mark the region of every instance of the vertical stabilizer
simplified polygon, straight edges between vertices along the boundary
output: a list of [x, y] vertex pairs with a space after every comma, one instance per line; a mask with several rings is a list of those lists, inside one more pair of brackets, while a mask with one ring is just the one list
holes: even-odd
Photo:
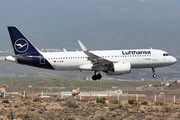
[[32, 53], [34, 54], [39, 53], [37, 49], [33, 46], [25, 36], [19, 31], [17, 27], [13, 26], [8, 26], [8, 29], [9, 33], [12, 43], [13, 48], [16, 55], [19, 54]]

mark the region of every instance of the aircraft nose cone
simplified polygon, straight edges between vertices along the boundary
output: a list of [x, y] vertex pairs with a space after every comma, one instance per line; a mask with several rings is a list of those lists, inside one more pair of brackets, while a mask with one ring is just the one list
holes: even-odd
[[178, 60], [174, 57], [172, 57], [171, 61], [174, 65], [177, 61]]

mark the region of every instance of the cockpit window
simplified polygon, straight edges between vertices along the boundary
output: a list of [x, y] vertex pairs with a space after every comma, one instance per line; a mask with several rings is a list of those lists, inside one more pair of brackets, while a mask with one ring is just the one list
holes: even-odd
[[163, 56], [170, 56], [170, 54], [166, 53], [164, 53]]

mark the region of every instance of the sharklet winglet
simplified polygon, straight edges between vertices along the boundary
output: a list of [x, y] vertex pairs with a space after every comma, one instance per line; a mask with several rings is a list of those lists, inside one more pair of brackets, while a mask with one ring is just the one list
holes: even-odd
[[82, 44], [80, 40], [78, 40], [78, 42], [83, 52], [84, 51], [88, 51], [86, 47]]

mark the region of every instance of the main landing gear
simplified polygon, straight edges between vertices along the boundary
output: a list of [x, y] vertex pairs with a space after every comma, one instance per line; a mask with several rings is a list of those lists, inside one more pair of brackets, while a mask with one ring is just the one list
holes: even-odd
[[152, 68], [153, 76], [152, 74], [153, 78], [156, 78], [157, 76], [157, 74], [155, 74], [155, 68]]
[[101, 76], [100, 71], [96, 76], [96, 71], [95, 71], [93, 76], [92, 77], [93, 80], [100, 80], [102, 78], [102, 74]]

